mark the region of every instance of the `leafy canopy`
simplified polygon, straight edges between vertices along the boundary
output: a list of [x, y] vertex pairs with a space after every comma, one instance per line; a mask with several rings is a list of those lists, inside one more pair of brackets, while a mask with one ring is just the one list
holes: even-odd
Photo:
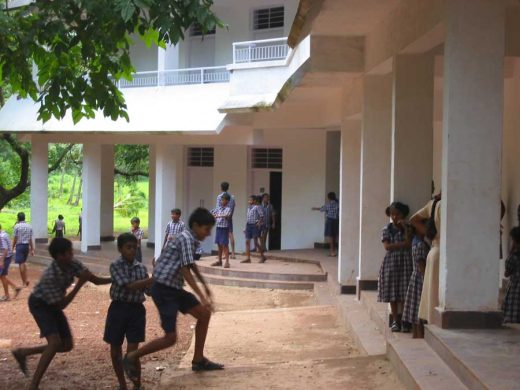
[[[46, 122], [53, 116], [58, 119], [63, 118], [68, 110], [72, 110], [72, 116], [75, 123], [84, 118], [94, 118], [96, 110], [101, 110], [104, 115], [115, 120], [122, 117], [128, 120], [125, 101], [115, 82], [121, 78], [131, 80], [134, 69], [130, 61], [129, 50], [132, 43], [129, 35], [138, 34], [148, 46], [155, 44], [163, 48], [168, 44], [175, 44], [184, 38], [185, 31], [193, 24], [198, 24], [204, 33], [223, 24], [211, 10], [212, 0], [37, 0], [17, 10], [0, 9], [0, 79], [10, 86], [13, 92], [24, 98], [28, 96], [40, 103], [39, 119]], [[33, 79], [33, 63], [37, 70]]]

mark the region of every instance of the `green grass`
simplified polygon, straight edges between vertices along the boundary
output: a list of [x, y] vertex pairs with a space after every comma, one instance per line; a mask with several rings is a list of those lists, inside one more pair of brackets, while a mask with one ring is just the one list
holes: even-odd
[[[59, 197], [60, 174], [53, 174], [49, 178], [48, 227], [48, 231], [50, 236], [55, 219], [56, 221], [58, 214], [63, 214], [66, 225], [66, 236], [73, 237], [78, 233], [79, 222], [78, 218], [81, 211], [82, 205], [81, 198], [77, 206], [67, 205], [67, 201], [69, 197], [73, 179], [71, 175], [65, 175], [64, 182], [64, 193]], [[129, 216], [122, 216], [119, 212], [114, 212], [114, 233], [117, 234], [130, 230], [130, 217], [137, 216], [141, 219], [141, 227], [145, 232], [145, 237], [147, 236], [148, 220], [148, 179], [143, 179], [136, 183], [136, 189], [145, 195], [143, 202], [144, 206], [139, 208], [137, 215], [129, 214]], [[31, 221], [30, 207], [23, 207], [17, 208], [14, 207], [10, 208], [4, 208], [0, 213], [0, 222], [2, 229], [12, 234], [13, 227], [16, 221], [16, 214], [20, 211], [25, 212], [27, 221]], [[114, 199], [116, 200], [129, 194], [132, 188], [131, 186], [123, 183], [115, 182]]]

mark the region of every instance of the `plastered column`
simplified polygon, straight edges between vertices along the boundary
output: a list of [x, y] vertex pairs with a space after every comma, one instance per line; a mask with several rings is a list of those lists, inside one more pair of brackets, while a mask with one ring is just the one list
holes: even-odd
[[391, 181], [391, 201], [400, 201], [408, 205], [413, 213], [431, 199], [433, 174], [433, 115], [434, 57], [427, 55], [399, 55], [394, 58], [394, 70], [392, 104], [392, 148]]
[[385, 253], [381, 240], [381, 230], [388, 220], [385, 214], [385, 208], [389, 205], [390, 195], [391, 137], [392, 100], [392, 74], [382, 75], [366, 76], [364, 80], [364, 101], [362, 119], [361, 148], [360, 186], [359, 272], [357, 290], [358, 297], [362, 290], [373, 290], [377, 289], [378, 272]]
[[31, 139], [31, 185], [30, 189], [31, 215], [30, 223], [33, 229], [33, 237], [37, 243], [48, 243], [48, 142], [44, 137], [35, 135]]
[[100, 230], [101, 232], [100, 241], [113, 241], [114, 239], [114, 189], [114, 145], [102, 145], [101, 148], [101, 222]]
[[499, 1], [475, 0], [453, 0], [446, 3], [445, 13], [444, 102], [442, 185], [440, 278], [438, 318], [438, 324], [446, 328], [500, 326], [500, 315], [497, 310], [499, 289], [497, 276], [499, 268], [500, 196], [501, 180], [501, 151], [503, 119], [503, 108], [504, 4]]
[[82, 200], [83, 207], [82, 216], [82, 232], [81, 251], [86, 252], [89, 250], [97, 250], [101, 249], [100, 241], [101, 199], [101, 176], [102, 172], [101, 168], [102, 146], [94, 143], [85, 143], [83, 146], [83, 164], [82, 177], [83, 183], [82, 187], [83, 191]]
[[[155, 228], [155, 192], [156, 170], [155, 145], [149, 145], [149, 191], [148, 196], [149, 200], [148, 211], [148, 235], [147, 246], [151, 248], [155, 246], [156, 239]], [[159, 233], [159, 242], [160, 240], [160, 231]]]
[[340, 222], [339, 235], [338, 280], [341, 287], [341, 292], [349, 294], [355, 294], [356, 290], [356, 279], [359, 272], [359, 235], [360, 231], [359, 226], [360, 180], [361, 133], [361, 121], [354, 121], [344, 120], [342, 123], [341, 133], [340, 154], [340, 191], [339, 195], [340, 207]]

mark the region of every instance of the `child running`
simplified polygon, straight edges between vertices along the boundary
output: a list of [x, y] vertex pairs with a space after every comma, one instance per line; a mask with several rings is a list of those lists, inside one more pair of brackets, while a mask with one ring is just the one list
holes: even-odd
[[402, 319], [403, 323], [412, 324], [412, 332], [413, 338], [424, 338], [424, 328], [418, 316], [420, 302], [423, 285], [423, 278], [425, 270], [427, 257], [430, 247], [424, 240], [424, 236], [418, 230], [414, 236], [412, 243], [412, 251], [413, 271], [409, 283], [405, 299]]
[[261, 258], [260, 263], [264, 263], [266, 260], [263, 249], [262, 245], [259, 244], [260, 231], [263, 224], [263, 214], [260, 206], [256, 203], [259, 203], [259, 199], [255, 195], [251, 195], [248, 202], [249, 206], [247, 210], [247, 219], [246, 228], [244, 232], [246, 240], [246, 259], [241, 261], [241, 263], [251, 263], [250, 250], [251, 252], [251, 240], [254, 240], [254, 245], [259, 250]]
[[66, 231], [64, 219], [63, 215], [60, 214], [54, 224], [53, 228], [52, 233], [55, 233], [55, 237], [63, 237], [66, 233]]
[[392, 332], [401, 332], [401, 320], [399, 314], [399, 305], [403, 303], [405, 298], [412, 270], [411, 247], [411, 237], [404, 219], [409, 215], [409, 207], [399, 202], [394, 202], [390, 207], [390, 215], [392, 222], [385, 226], [382, 233], [382, 242], [386, 251], [384, 259], [379, 272], [378, 285], [378, 301], [390, 303], [392, 315], [392, 321], [391, 328]]
[[[195, 263], [194, 255], [201, 241], [211, 235], [211, 230], [215, 224], [215, 219], [209, 211], [203, 208], [197, 208], [191, 215], [189, 219], [189, 229], [185, 230], [173, 240], [168, 241], [156, 263], [153, 273], [154, 281], [151, 288], [152, 299], [157, 307], [161, 320], [161, 325], [164, 331], [164, 336], [150, 341], [138, 349], [127, 353], [123, 360], [123, 366], [127, 375], [134, 383], [138, 383], [139, 369], [139, 359], [144, 356], [173, 346], [177, 340], [176, 331], [177, 315], [179, 311], [184, 314], [188, 313], [197, 319], [195, 330], [195, 350], [192, 362], [192, 371], [223, 370], [223, 365], [212, 362], [204, 356], [204, 347], [213, 305], [211, 292]], [[183, 289], [185, 280], [199, 298], [200, 302], [193, 294]], [[204, 294], [195, 280], [194, 275], [204, 287]]]
[[[143, 304], [145, 300], [144, 294], [146, 289], [151, 286], [153, 279], [149, 278], [146, 267], [137, 259], [138, 239], [132, 233], [122, 233], [117, 240], [118, 251], [122, 255], [110, 265], [110, 271], [112, 282], [110, 290], [111, 303], [107, 314], [104, 339], [110, 345], [112, 364], [119, 383], [119, 390], [127, 390], [127, 386], [122, 363], [122, 345], [126, 336], [127, 344], [127, 353], [138, 349], [139, 343], [145, 341], [146, 310]], [[134, 390], [141, 390], [141, 368], [139, 362], [136, 362], [137, 372]]]
[[504, 314], [504, 323], [520, 323], [520, 227], [516, 227], [511, 230], [510, 235], [512, 242], [512, 248], [510, 254], [505, 263], [505, 277], [510, 277], [502, 307], [502, 310]]
[[181, 233], [185, 230], [185, 223], [181, 219], [181, 210], [177, 208], [171, 210], [171, 221], [167, 225], [165, 232], [165, 236], [163, 244], [163, 248], [165, 248], [168, 241], [172, 240]]
[[[64, 238], [54, 238], [49, 247], [49, 252], [53, 260], [49, 267], [44, 271], [40, 280], [36, 285], [28, 300], [29, 308], [40, 330], [40, 336], [46, 338], [48, 344], [38, 346], [15, 349], [12, 353], [24, 375], [27, 375], [26, 357], [41, 353], [40, 359], [30, 385], [29, 390], [37, 390], [44, 374], [56, 353], [72, 351], [73, 345], [73, 340], [67, 319], [63, 311], [72, 301], [83, 285], [88, 281], [98, 285], [111, 283], [111, 279], [95, 276], [80, 262], [74, 258], [72, 242]], [[66, 290], [73, 284], [74, 277], [79, 278], [73, 289], [67, 295]]]
[[12, 252], [10, 240], [9, 236], [6, 232], [2, 230], [2, 226], [0, 224], [0, 279], [2, 283], [4, 291], [4, 296], [0, 297], [0, 301], [10, 301], [9, 286], [11, 286], [14, 290], [14, 299], [18, 296], [22, 288], [17, 286], [8, 278], [8, 273], [13, 254]]
[[24, 287], [28, 287], [29, 283], [27, 276], [27, 269], [26, 262], [29, 255], [34, 256], [33, 230], [31, 226], [25, 222], [25, 213], [19, 212], [17, 215], [17, 222], [15, 225], [13, 232], [13, 247], [15, 254], [15, 263], [19, 265], [19, 269], [22, 281]]
[[230, 268], [229, 259], [229, 227], [232, 211], [228, 205], [231, 198], [228, 193], [224, 193], [220, 200], [220, 206], [211, 211], [216, 220], [216, 233], [215, 242], [218, 246], [218, 261], [214, 262], [211, 266], [223, 266], [222, 257], [225, 256], [225, 261], [224, 268]]
[[142, 240], [144, 236], [144, 232], [140, 227], [140, 219], [137, 217], [133, 217], [131, 220], [131, 232], [135, 237], [137, 240], [137, 248], [135, 258], [138, 262], [142, 263], [143, 259], [142, 258], [141, 239]]

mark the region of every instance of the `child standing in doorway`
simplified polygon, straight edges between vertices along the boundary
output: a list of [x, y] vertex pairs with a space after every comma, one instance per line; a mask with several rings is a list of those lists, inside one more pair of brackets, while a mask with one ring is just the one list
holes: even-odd
[[224, 268], [230, 268], [229, 259], [229, 225], [232, 214], [232, 209], [228, 206], [230, 198], [229, 194], [224, 193], [220, 200], [220, 206], [213, 210], [212, 213], [216, 220], [216, 233], [215, 242], [218, 246], [218, 261], [214, 262], [211, 266], [223, 266], [222, 257], [225, 256], [225, 261]]
[[329, 192], [327, 196], [327, 203], [321, 207], [313, 207], [312, 210], [323, 212], [325, 213], [326, 220], [325, 221], [325, 230], [324, 234], [329, 244], [329, 256], [334, 257], [337, 255], [335, 248], [338, 241], [339, 231], [339, 203], [336, 196], [335, 192]]
[[133, 217], [131, 220], [131, 232], [135, 237], [137, 240], [137, 248], [135, 257], [138, 262], [142, 263], [143, 259], [142, 260], [142, 255], [141, 242], [144, 236], [144, 232], [140, 227], [140, 219], [137, 217]]
[[423, 280], [426, 264], [427, 255], [430, 249], [429, 245], [424, 240], [424, 236], [418, 231], [416, 231], [412, 243], [412, 251], [413, 271], [409, 283], [405, 299], [402, 321], [405, 323], [412, 324], [412, 328], [413, 338], [424, 338], [424, 328], [418, 316], [420, 302], [423, 285]]
[[256, 248], [259, 250], [261, 258], [260, 263], [264, 263], [266, 260], [263, 249], [262, 245], [259, 244], [260, 231], [263, 224], [263, 214], [259, 205], [260, 202], [257, 196], [251, 195], [248, 201], [249, 205], [247, 211], [247, 219], [246, 228], [244, 232], [246, 240], [246, 259], [241, 261], [241, 263], [251, 263], [251, 259], [250, 255], [251, 249], [251, 240], [253, 240]]
[[401, 320], [399, 313], [399, 306], [404, 302], [412, 270], [411, 247], [411, 235], [409, 227], [406, 225], [405, 220], [409, 213], [409, 207], [401, 202], [394, 202], [390, 207], [390, 215], [392, 222], [385, 226], [382, 233], [382, 242], [386, 251], [384, 259], [379, 272], [378, 285], [378, 301], [383, 302], [390, 303], [392, 318], [391, 328], [392, 332], [400, 332], [402, 327]]
[[512, 242], [512, 248], [510, 254], [505, 263], [505, 274], [504, 276], [509, 278], [509, 282], [507, 288], [502, 308], [504, 315], [504, 323], [520, 323], [520, 227], [516, 227], [511, 230], [510, 235]]
[[52, 233], [55, 233], [55, 237], [63, 237], [66, 233], [66, 231], [64, 219], [63, 215], [60, 214], [55, 222], [55, 223], [53, 227]]

